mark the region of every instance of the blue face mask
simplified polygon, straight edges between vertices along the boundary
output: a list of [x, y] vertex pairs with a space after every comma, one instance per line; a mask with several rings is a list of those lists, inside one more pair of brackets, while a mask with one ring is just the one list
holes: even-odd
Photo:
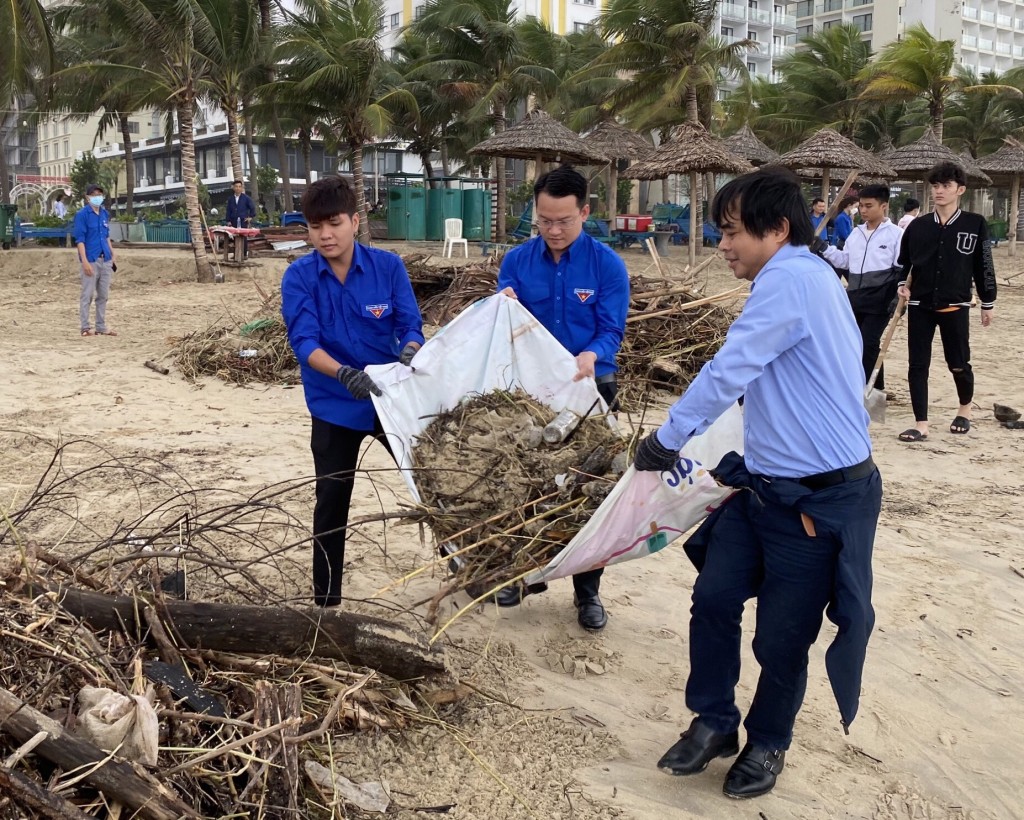
[[99, 207], [103, 204], [104, 198], [103, 196], [95, 195], [88, 198], [89, 204], [95, 207]]

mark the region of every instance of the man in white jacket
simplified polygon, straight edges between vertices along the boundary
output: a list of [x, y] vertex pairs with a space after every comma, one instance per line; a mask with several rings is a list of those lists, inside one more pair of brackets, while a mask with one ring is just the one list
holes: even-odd
[[[874, 368], [879, 353], [881, 338], [891, 314], [891, 308], [901, 276], [901, 269], [897, 263], [903, 231], [888, 219], [889, 188], [886, 184], [867, 185], [859, 192], [859, 212], [863, 221], [849, 236], [842, 250], [818, 241], [813, 248], [832, 264], [847, 281], [847, 292], [863, 341], [863, 362], [866, 382]], [[885, 386], [881, 370], [874, 386], [880, 390]]]

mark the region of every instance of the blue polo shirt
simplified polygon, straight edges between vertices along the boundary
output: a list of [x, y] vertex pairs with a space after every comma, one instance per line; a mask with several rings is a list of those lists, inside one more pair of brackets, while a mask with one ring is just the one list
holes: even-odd
[[536, 237], [509, 251], [502, 260], [497, 288], [512, 287], [524, 307], [574, 356], [584, 351], [596, 353], [595, 375], [600, 376], [617, 371], [616, 356], [623, 339], [629, 302], [629, 280], [625, 264], [616, 252], [582, 233], [564, 252], [556, 265], [543, 237]]
[[725, 343], [670, 409], [668, 421], [657, 431], [658, 440], [669, 449], [680, 450], [689, 438], [702, 432], [740, 397], [744, 396], [744, 459], [750, 473], [782, 478], [798, 478], [856, 465], [870, 456], [869, 418], [863, 404], [864, 384], [861, 337], [844, 288], [830, 266], [805, 247], [785, 246], [775, 253], [753, 280], [750, 297], [728, 331]]
[[101, 207], [97, 213], [90, 205], [86, 204], [76, 212], [74, 220], [73, 234], [76, 245], [80, 243], [85, 245], [86, 258], [90, 263], [95, 262], [102, 254], [106, 260], [112, 259], [113, 255], [109, 240], [109, 215], [106, 209]]
[[362, 370], [368, 365], [396, 362], [401, 349], [410, 342], [424, 343], [421, 317], [404, 263], [396, 254], [355, 243], [351, 267], [343, 285], [334, 274], [327, 260], [315, 251], [293, 262], [286, 270], [282, 282], [282, 312], [291, 345], [299, 362], [306, 402], [312, 416], [351, 429], [368, 431], [374, 428], [375, 412], [371, 399], [356, 399], [335, 379], [318, 372], [308, 365], [309, 356], [317, 349], [322, 349], [340, 363]]

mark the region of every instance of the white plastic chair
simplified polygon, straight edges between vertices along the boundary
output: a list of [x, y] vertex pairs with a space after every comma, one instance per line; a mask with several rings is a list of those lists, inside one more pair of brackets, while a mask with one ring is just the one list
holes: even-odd
[[460, 243], [464, 248], [465, 257], [468, 258], [468, 241], [462, 235], [462, 220], [458, 218], [447, 218], [444, 222], [445, 233], [443, 255], [448, 257], [452, 256], [454, 246]]

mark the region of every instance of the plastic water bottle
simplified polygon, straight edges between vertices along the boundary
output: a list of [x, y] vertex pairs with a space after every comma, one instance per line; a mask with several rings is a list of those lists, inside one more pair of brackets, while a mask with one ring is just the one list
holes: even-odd
[[580, 418], [576, 413], [569, 409], [563, 409], [543, 430], [543, 438], [546, 443], [553, 444], [562, 442], [579, 423]]
[[236, 219], [236, 227], [240, 229], [242, 227], [241, 224], [241, 218], [239, 217], [237, 218]]

